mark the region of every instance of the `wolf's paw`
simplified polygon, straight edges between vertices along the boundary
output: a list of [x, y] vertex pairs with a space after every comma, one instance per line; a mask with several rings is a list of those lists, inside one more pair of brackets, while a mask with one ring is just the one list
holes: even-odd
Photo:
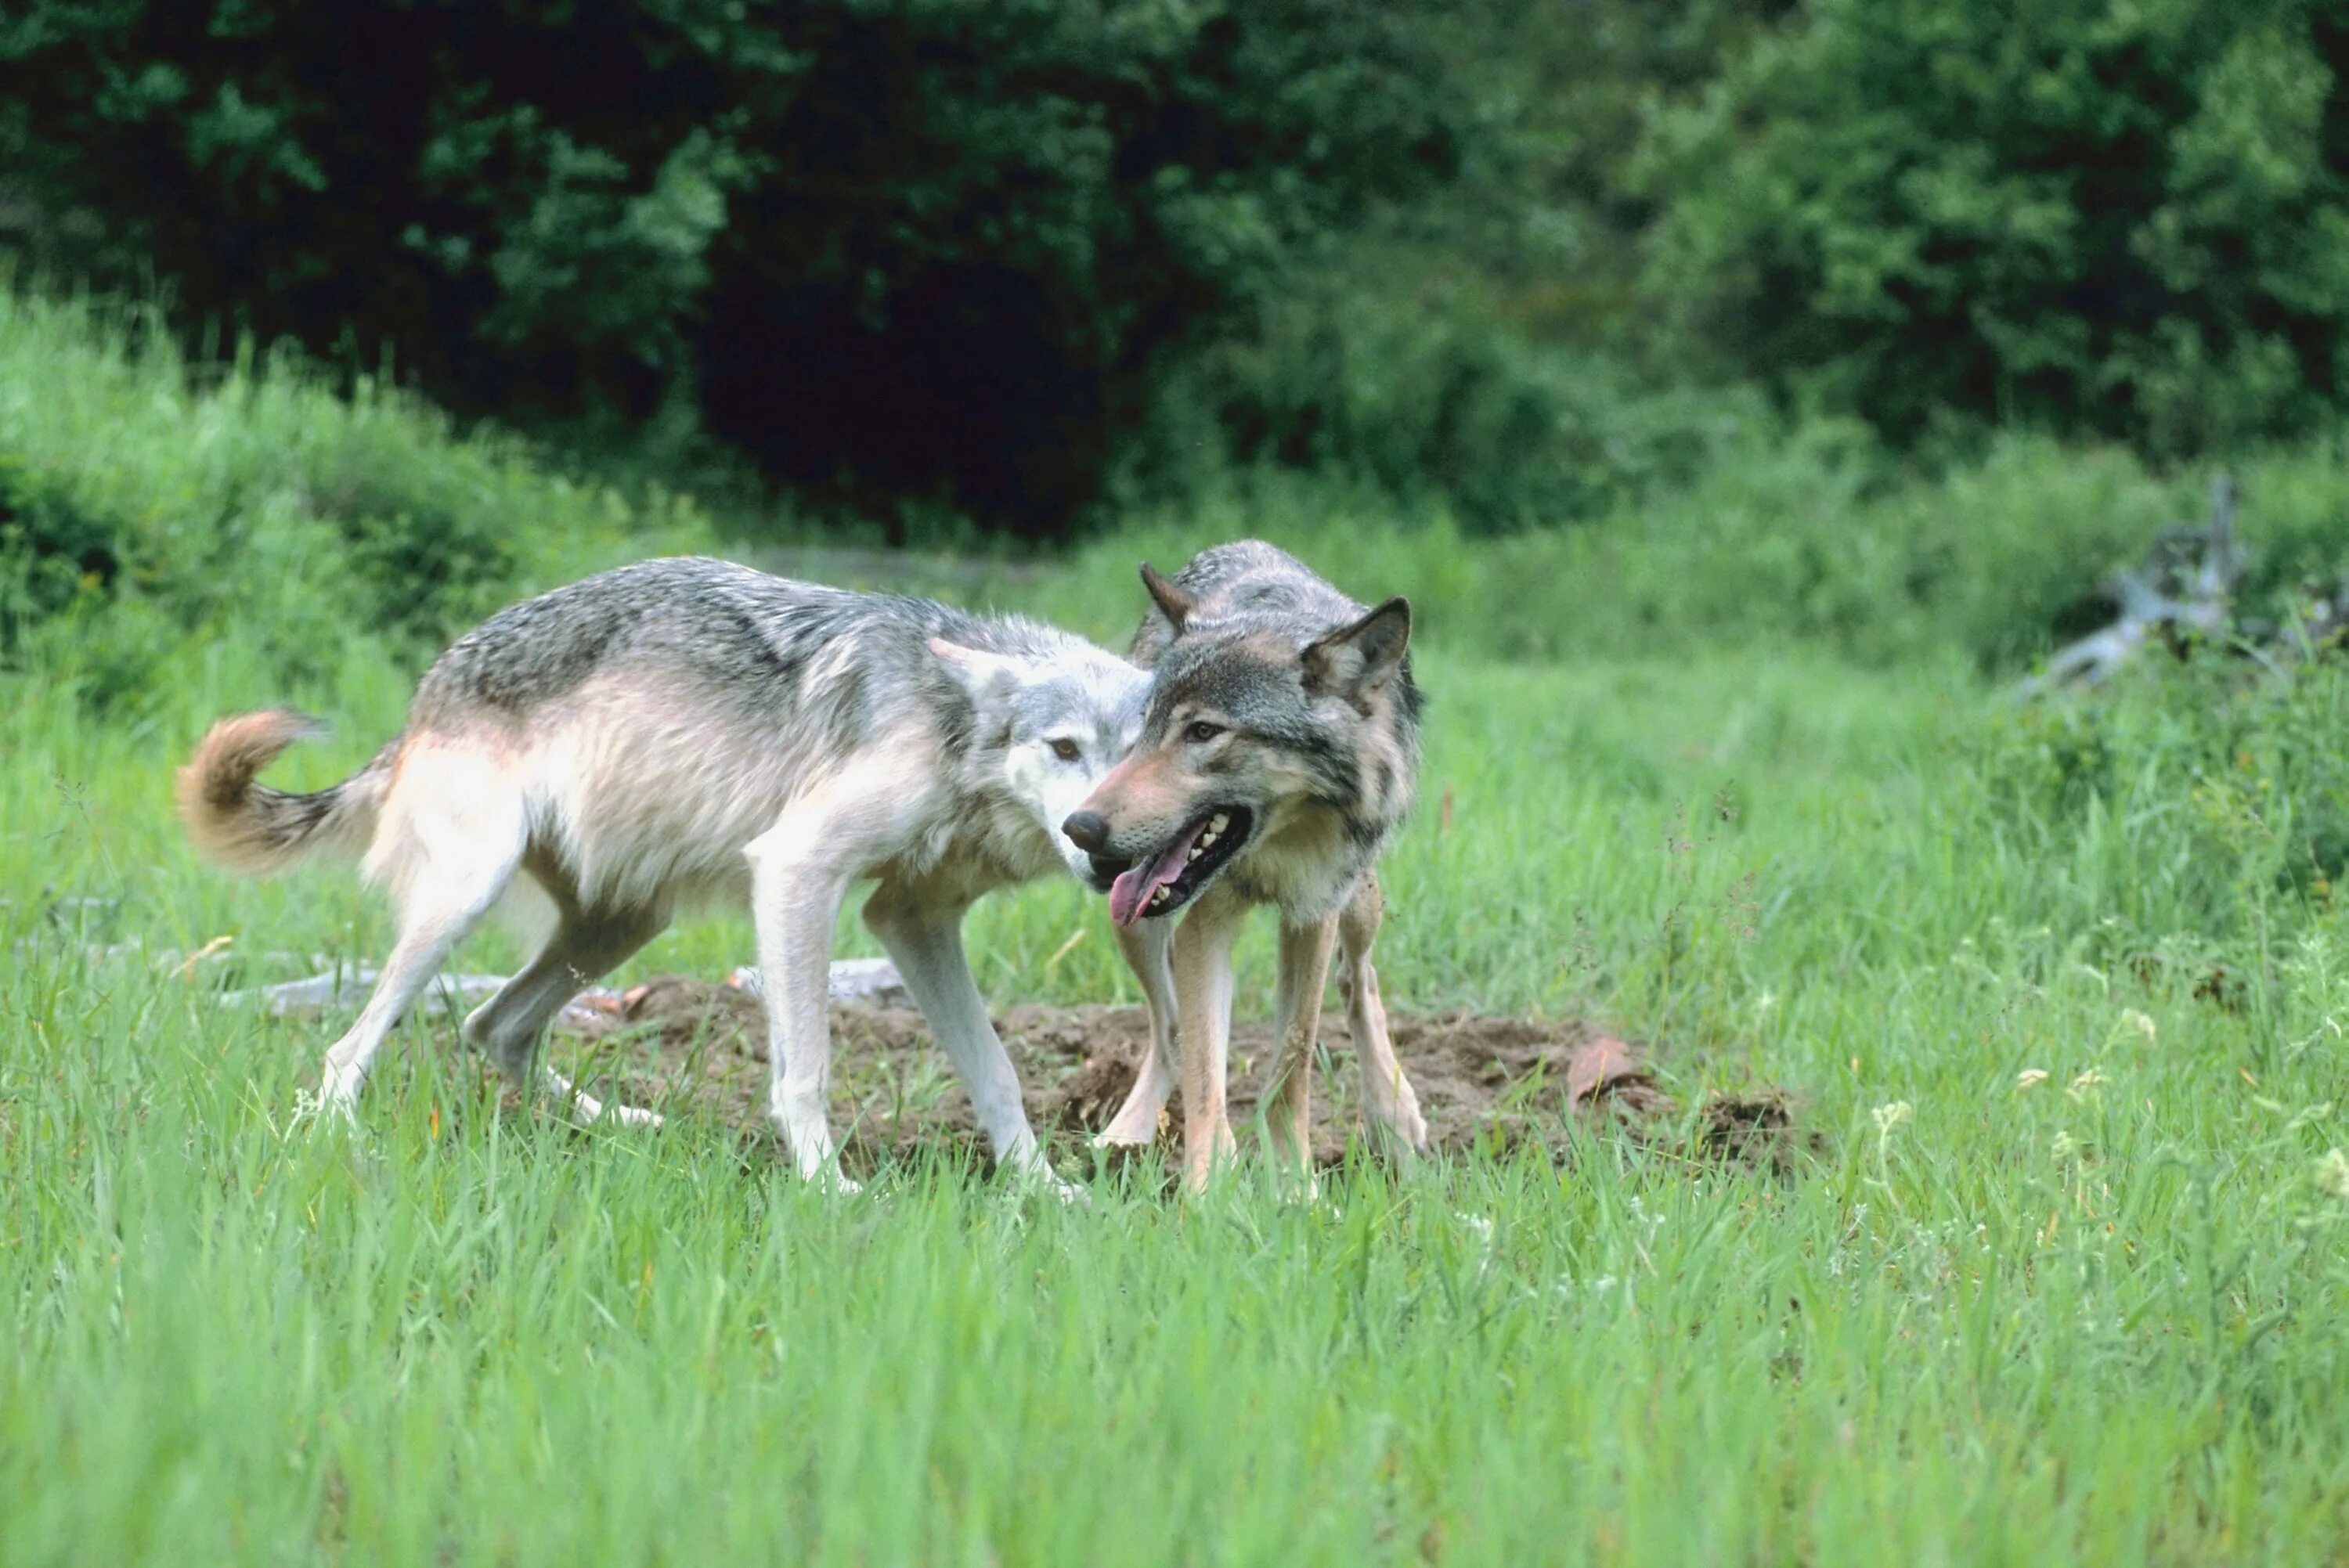
[[1100, 1150], [1145, 1147], [1155, 1141], [1161, 1130], [1164, 1112], [1154, 1109], [1147, 1110], [1128, 1108], [1120, 1111], [1110, 1123], [1089, 1140], [1092, 1148]]
[[319, 1127], [349, 1130], [357, 1125], [357, 1106], [364, 1078], [359, 1072], [327, 1067], [320, 1088], [316, 1097], [305, 1092], [297, 1095], [294, 1118], [297, 1123], [307, 1122]]
[[1092, 1200], [1087, 1190], [1066, 1180], [1049, 1168], [1023, 1173], [1022, 1183], [1030, 1191], [1055, 1199], [1063, 1206], [1073, 1207], [1089, 1205]]
[[1414, 1097], [1406, 1085], [1397, 1103], [1381, 1114], [1374, 1111], [1366, 1119], [1374, 1141], [1382, 1152], [1394, 1159], [1425, 1152], [1429, 1144], [1428, 1128]]
[[864, 1191], [863, 1184], [843, 1172], [833, 1163], [814, 1170], [801, 1171], [802, 1179], [812, 1187], [835, 1196], [853, 1196]]

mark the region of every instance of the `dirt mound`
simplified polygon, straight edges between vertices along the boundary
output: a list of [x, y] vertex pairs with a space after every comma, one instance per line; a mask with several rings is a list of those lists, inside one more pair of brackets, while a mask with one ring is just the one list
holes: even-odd
[[[1397, 1051], [1413, 1080], [1436, 1150], [1497, 1153], [1527, 1142], [1561, 1146], [1568, 1113], [1651, 1147], [1784, 1170], [1808, 1142], [1785, 1094], [1709, 1098], [1692, 1116], [1661, 1088], [1640, 1047], [1576, 1021], [1396, 1013], [1390, 1021]], [[766, 1027], [758, 999], [744, 990], [681, 976], [661, 976], [598, 1006], [570, 1011], [564, 1024], [579, 1043], [557, 1043], [555, 1054], [616, 1083], [625, 1099], [688, 1105], [750, 1130], [765, 1128]], [[986, 1155], [966, 1098], [916, 1010], [838, 1003], [831, 1008], [834, 1058], [832, 1103], [852, 1171], [927, 1147]], [[1047, 1140], [1073, 1147], [1110, 1119], [1129, 1090], [1150, 1033], [1142, 1007], [1019, 1006], [996, 1016], [996, 1026], [1019, 1071], [1031, 1120]], [[1351, 1062], [1334, 1071], [1334, 1057], [1351, 1055], [1343, 1015], [1326, 1014], [1313, 1105], [1313, 1147], [1320, 1162], [1336, 1162], [1361, 1121]], [[1243, 1133], [1253, 1119], [1275, 1042], [1268, 1021], [1235, 1020], [1231, 1047], [1233, 1122]], [[1179, 1145], [1179, 1110], [1162, 1123], [1161, 1142], [1171, 1151]]]

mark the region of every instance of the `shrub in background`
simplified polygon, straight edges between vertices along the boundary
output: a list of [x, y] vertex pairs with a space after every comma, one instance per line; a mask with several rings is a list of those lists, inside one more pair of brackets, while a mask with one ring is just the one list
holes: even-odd
[[[2102, 586], [2114, 568], [2136, 563], [2164, 526], [2206, 516], [2208, 475], [2156, 469], [2123, 446], [2071, 447], [2043, 437], [1998, 437], [1974, 459], [1923, 473], [1887, 451], [1862, 422], [1814, 420], [1786, 429], [1760, 421], [1687, 484], [1616, 509], [1585, 525], [1477, 540], [1442, 501], [1401, 502], [1373, 484], [1343, 485], [1275, 470], [1236, 473], [1200, 497], [1136, 511], [1118, 532], [1084, 546], [1067, 571], [1031, 587], [1002, 579], [982, 593], [1040, 607], [1105, 637], [1127, 636], [1141, 606], [1133, 573], [1141, 558], [1168, 568], [1218, 540], [1255, 533], [1291, 548], [1364, 600], [1401, 592], [1413, 597], [1419, 634], [1433, 645], [1514, 659], [1671, 655], [1689, 647], [1807, 645], [1868, 663], [1951, 658], [1994, 676], [2019, 673], [2067, 633], [2103, 618]], [[2255, 450], [2232, 467], [2244, 490], [2239, 531], [2251, 556], [2241, 591], [2245, 614], [2282, 621], [2310, 586], [2331, 587], [2349, 560], [2349, 449], [2333, 439]]]
[[611, 560], [700, 542], [705, 531], [689, 505], [656, 496], [638, 502], [558, 478], [509, 438], [456, 435], [446, 418], [412, 397], [364, 381], [346, 398], [295, 357], [243, 356], [225, 366], [188, 366], [152, 315], [0, 291], [0, 656], [82, 683], [98, 701], [130, 699], [154, 670], [222, 634], [258, 643], [289, 684], [320, 678], [370, 642], [412, 661], [515, 594]]
[[952, 503], [1013, 534], [1050, 537], [1071, 526], [1171, 350], [1281, 284], [1286, 262], [1380, 203], [1406, 201], [1457, 167], [1474, 107], [1426, 38], [1444, 28], [1444, 4], [1281, 0], [1231, 6], [1138, 0], [823, 0], [784, 6], [705, 0], [527, 3], [34, 0], [0, 23], [0, 218], [49, 270], [170, 279], [181, 310], [373, 366], [381, 352], [460, 412], [573, 417], [605, 407], [642, 419], [679, 400], [802, 492], [888, 511], [902, 500]]
[[1652, 309], [1678, 318], [1690, 365], [1761, 379], [1797, 404], [1859, 416], [1902, 441], [1956, 421], [2002, 422], [2064, 433], [2118, 437], [2162, 457], [2190, 456], [2319, 424], [2343, 405], [2349, 295], [2349, 131], [2340, 74], [2349, 64], [2349, 9], [2331, 0], [2077, 0], [1992, 7], [1961, 0], [1810, 0], [1729, 57], [1711, 87], [1661, 111], [1642, 176], [1659, 205], [1643, 291]]
[[1448, 511], [1473, 536], [1604, 518], [1678, 487], [1780, 428], [1779, 418], [1759, 396], [1740, 387], [1711, 392], [1646, 384], [1619, 356], [1530, 336], [1512, 324], [1489, 281], [1418, 246], [1372, 244], [1262, 304], [1246, 327], [1203, 345], [1171, 373], [1124, 469], [1128, 497], [1189, 495], [1216, 467], [1295, 469], [1371, 488], [1398, 502]]

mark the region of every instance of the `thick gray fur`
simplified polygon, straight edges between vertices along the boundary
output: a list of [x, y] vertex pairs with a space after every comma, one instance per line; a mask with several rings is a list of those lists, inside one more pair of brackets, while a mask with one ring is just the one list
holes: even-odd
[[[1119, 926], [1119, 943], [1153, 1006], [1154, 1047], [1102, 1141], [1124, 1144], [1150, 1140], [1179, 1078], [1185, 1098], [1186, 1182], [1197, 1187], [1231, 1138], [1224, 1109], [1233, 939], [1249, 906], [1273, 904], [1282, 923], [1276, 1006], [1279, 1052], [1265, 1114], [1291, 1161], [1304, 1160], [1309, 1083], [1325, 978], [1335, 956], [1363, 1076], [1364, 1106], [1374, 1132], [1398, 1150], [1424, 1146], [1425, 1124], [1393, 1049], [1371, 954], [1384, 907], [1373, 868], [1413, 805], [1419, 764], [1421, 698], [1408, 660], [1409, 605], [1393, 599], [1373, 610], [1348, 597], [1283, 550], [1245, 540], [1203, 551], [1168, 581], [1143, 570], [1154, 598], [1132, 644], [1131, 657], [1154, 672], [1148, 707], [1134, 752], [1086, 801], [1087, 835], [1104, 863], [1146, 865], [1188, 842], [1200, 871], [1173, 909]], [[1254, 831], [1220, 863], [1208, 852], [1224, 824], [1246, 811]], [[1204, 722], [1213, 738], [1186, 744], [1191, 727]]]
[[[391, 888], [400, 934], [367, 1009], [326, 1057], [326, 1099], [347, 1110], [385, 1035], [462, 935], [496, 903], [533, 889], [553, 910], [554, 930], [536, 959], [467, 1021], [466, 1033], [518, 1081], [529, 1081], [542, 1027], [573, 994], [651, 939], [686, 900], [748, 896], [755, 918], [771, 1029], [773, 1114], [803, 1175], [837, 1177], [825, 1106], [830, 1063], [824, 984], [836, 910], [855, 881], [879, 882], [864, 912], [960, 1071], [1000, 1163], [1049, 1177], [1009, 1064], [964, 959], [958, 928], [968, 903], [994, 888], [1060, 872], [1092, 872], [1057, 825], [1133, 741], [1147, 677], [1131, 663], [1040, 623], [787, 581], [720, 561], [671, 558], [620, 568], [506, 609], [450, 645], [419, 683], [403, 733], [357, 776], [310, 797], [255, 786], [253, 773], [302, 730], [291, 715], [253, 715], [217, 725], [181, 777], [182, 812], [200, 844], [248, 869], [274, 869], [317, 847], [364, 850], [366, 874]], [[575, 1111], [598, 1109], [559, 1083]]]
[[1256, 844], [1239, 853], [1225, 874], [1251, 902], [1274, 903], [1299, 921], [1324, 916], [1372, 866], [1406, 820], [1416, 796], [1422, 700], [1406, 652], [1389, 700], [1370, 710], [1333, 710], [1300, 686], [1296, 661], [1277, 655], [1298, 655], [1370, 614], [1371, 607], [1352, 600], [1288, 552], [1262, 541], [1244, 540], [1202, 551], [1170, 579], [1194, 601], [1180, 630], [1154, 603], [1137, 628], [1129, 656], [1154, 676], [1142, 735], [1143, 745], [1162, 738], [1175, 716], [1204, 701], [1236, 720], [1255, 738], [1310, 769], [1315, 801], [1338, 815], [1346, 844], [1341, 855], [1326, 859], [1317, 877], [1251, 875]]

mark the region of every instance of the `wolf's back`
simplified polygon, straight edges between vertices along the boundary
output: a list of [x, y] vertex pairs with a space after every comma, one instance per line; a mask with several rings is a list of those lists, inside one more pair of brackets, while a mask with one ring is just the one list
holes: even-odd
[[279, 871], [320, 851], [359, 853], [371, 837], [389, 776], [389, 747], [354, 776], [320, 792], [288, 793], [254, 783], [257, 773], [295, 741], [323, 733], [316, 722], [291, 711], [269, 710], [224, 718], [211, 727], [176, 779], [179, 814], [191, 841], [208, 856], [234, 870], [259, 874]]

